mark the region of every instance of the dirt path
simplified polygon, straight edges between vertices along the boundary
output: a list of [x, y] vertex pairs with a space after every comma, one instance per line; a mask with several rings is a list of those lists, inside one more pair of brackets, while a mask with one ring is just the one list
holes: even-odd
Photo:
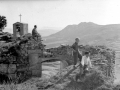
[[62, 90], [81, 90], [81, 87], [82, 83], [78, 83], [78, 82], [73, 81], [69, 83], [68, 86], [64, 89]]

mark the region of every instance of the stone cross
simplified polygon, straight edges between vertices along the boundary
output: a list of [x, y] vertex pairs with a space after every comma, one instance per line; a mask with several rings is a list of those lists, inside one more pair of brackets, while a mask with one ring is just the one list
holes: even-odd
[[20, 23], [21, 21], [21, 17], [22, 15], [20, 13], [19, 17], [20, 15]]

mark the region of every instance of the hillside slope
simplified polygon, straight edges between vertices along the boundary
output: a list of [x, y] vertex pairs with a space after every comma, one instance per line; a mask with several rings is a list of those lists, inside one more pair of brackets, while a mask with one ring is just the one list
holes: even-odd
[[49, 36], [44, 38], [44, 42], [42, 43], [44, 43], [48, 46], [46, 47], [50, 47], [59, 46], [61, 44], [72, 44], [75, 38], [78, 37], [81, 39], [81, 43], [84, 44], [88, 44], [92, 45], [97, 44], [105, 44], [103, 45], [109, 44], [106, 42], [110, 42], [115, 40], [119, 38], [120, 34], [119, 36], [120, 30], [120, 24], [116, 24], [104, 25], [99, 25], [91, 22], [85, 23], [87, 22], [83, 22], [77, 25], [69, 25], [65, 27], [65, 28], [58, 32]]

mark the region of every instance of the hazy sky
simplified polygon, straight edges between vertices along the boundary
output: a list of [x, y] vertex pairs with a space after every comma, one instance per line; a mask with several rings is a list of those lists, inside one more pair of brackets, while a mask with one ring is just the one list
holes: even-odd
[[12, 28], [13, 23], [14, 23], [21, 20], [20, 19], [19, 14], [22, 14], [22, 22], [28, 23], [29, 25], [30, 30], [35, 24], [38, 25], [38, 29], [40, 29], [48, 27], [62, 28], [70, 24], [78, 24], [81, 22], [93, 22], [99, 24], [113, 24], [120, 23], [120, 0], [35, 0], [25, 0], [27, 1], [20, 0], [16, 1], [14, 0], [8, 1], [0, 1], [0, 15], [3, 15], [7, 17], [7, 19], [8, 23], [7, 28]]

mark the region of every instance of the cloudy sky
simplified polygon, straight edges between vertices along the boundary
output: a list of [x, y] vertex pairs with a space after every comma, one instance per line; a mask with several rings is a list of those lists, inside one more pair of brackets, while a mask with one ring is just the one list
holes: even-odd
[[22, 22], [28, 23], [29, 25], [29, 29], [33, 28], [34, 24], [38, 25], [38, 29], [47, 28], [57, 28], [61, 29], [70, 24], [78, 24], [81, 22], [93, 22], [99, 24], [116, 24], [120, 23], [120, 0], [23, 0], [17, 0], [19, 1], [11, 0], [7, 1], [3, 0], [4, 1], [0, 1], [0, 15], [3, 15], [7, 17], [8, 23], [7, 28], [12, 28], [12, 24], [18, 21], [20, 21], [20, 19], [19, 15], [22, 14]]

